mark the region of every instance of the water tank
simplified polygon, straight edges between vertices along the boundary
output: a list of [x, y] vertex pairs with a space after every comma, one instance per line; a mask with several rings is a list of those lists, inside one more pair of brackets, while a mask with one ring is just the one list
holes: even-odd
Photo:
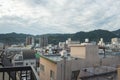
[[60, 52], [61, 56], [62, 57], [67, 57], [67, 51], [65, 50], [63, 50]]
[[87, 44], [89, 41], [89, 39], [86, 38], [85, 41]]

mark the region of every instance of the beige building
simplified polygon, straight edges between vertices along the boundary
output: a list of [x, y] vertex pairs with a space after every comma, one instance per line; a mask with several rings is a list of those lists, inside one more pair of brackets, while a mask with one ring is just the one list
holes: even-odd
[[82, 67], [82, 65], [85, 66], [89, 66], [98, 65], [99, 61], [98, 48], [98, 46], [94, 45], [82, 45], [78, 44], [76, 45], [71, 45], [70, 48], [70, 53], [72, 57], [74, 57], [82, 59], [82, 63], [83, 62], [85, 63], [81, 65]]
[[[75, 45], [71, 45], [70, 48], [71, 51], [70, 52], [71, 56], [67, 56], [66, 58], [62, 57], [59, 55], [45, 55], [40, 57], [40, 69], [41, 67], [40, 75], [40, 79], [43, 80], [80, 80], [80, 78], [83, 78], [82, 80], [97, 80], [95, 79], [104, 80], [108, 80], [107, 78], [105, 79], [106, 78], [101, 78], [102, 76], [104, 77], [108, 77], [110, 76], [105, 76], [102, 74], [110, 74], [115, 76], [112, 77], [117, 77], [114, 74], [115, 72], [116, 74], [116, 68], [115, 68], [119, 63], [120, 65], [120, 57], [118, 56], [106, 56], [105, 58], [101, 58], [99, 55], [98, 50], [98, 46], [94, 45], [83, 45], [85, 46], [77, 44]], [[85, 74], [84, 75], [84, 71], [87, 71], [89, 72], [85, 72]], [[99, 76], [94, 76], [94, 74], [97, 75]], [[108, 67], [103, 67], [105, 66], [110, 66]], [[84, 76], [89, 78], [86, 78], [88, 79], [84, 78], [85, 77]], [[93, 76], [90, 75], [92, 74]], [[90, 78], [88, 77], [92, 77]], [[114, 80], [116, 80], [115, 78]]]
[[120, 68], [118, 68], [117, 71], [118, 76], [118, 80], [120, 80]]
[[70, 57], [70, 56], [66, 58], [63, 58], [59, 55], [48, 55], [44, 56], [41, 56], [40, 59], [40, 69], [41, 67], [40, 75], [40, 79], [43, 80], [79, 80], [77, 79], [79, 74], [80, 70], [79, 66], [77, 66], [77, 59]]

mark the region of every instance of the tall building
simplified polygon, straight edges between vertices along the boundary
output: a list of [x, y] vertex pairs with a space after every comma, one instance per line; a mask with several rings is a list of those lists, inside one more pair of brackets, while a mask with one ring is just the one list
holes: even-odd
[[32, 36], [28, 36], [27, 38], [26, 36], [26, 45], [34, 45], [34, 38]]
[[43, 35], [42, 35], [39, 40], [40, 46], [41, 47], [46, 47], [48, 44], [48, 40], [47, 36]]

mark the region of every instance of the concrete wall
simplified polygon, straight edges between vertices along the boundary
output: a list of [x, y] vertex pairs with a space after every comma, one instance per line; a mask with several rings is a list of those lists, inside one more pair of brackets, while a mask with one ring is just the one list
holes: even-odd
[[71, 69], [70, 62], [65, 60], [61, 60], [63, 61], [58, 62], [57, 71], [57, 80], [71, 80]]
[[117, 75], [118, 79], [119, 80], [120, 80], [120, 69], [119, 67], [117, 71], [118, 77]]
[[58, 66], [57, 67], [57, 80], [71, 80], [72, 76], [72, 71], [80, 71], [80, 62], [77, 60], [63, 60], [57, 63]]
[[[82, 66], [80, 67], [87, 67], [91, 66], [98, 65], [100, 60], [99, 58], [98, 51], [98, 46], [94, 45], [88, 45], [84, 46], [78, 45], [80, 46], [71, 46], [71, 52], [70, 52], [72, 57], [81, 58], [79, 59], [78, 60], [80, 65]], [[78, 64], [78, 63], [77, 63], [77, 64]]]
[[82, 58], [85, 59], [86, 57], [86, 47], [84, 46], [71, 46], [70, 48], [70, 52], [72, 57]]
[[50, 70], [54, 71], [55, 75], [55, 79], [53, 80], [57, 80], [57, 64], [54, 63], [44, 58], [40, 57], [40, 64], [44, 65], [44, 72], [42, 71], [40, 71], [40, 80], [50, 80]]
[[98, 50], [99, 52], [98, 47], [98, 46], [93, 45], [90, 45], [86, 46], [86, 56], [85, 63], [87, 63], [86, 67], [88, 65], [89, 66], [93, 66], [98, 65], [100, 58], [99, 60]]
[[[31, 66], [36, 67], [36, 59], [31, 59], [27, 60], [23, 60], [23, 66], [33, 65]], [[26, 65], [27, 64], [29, 65]]]
[[120, 64], [120, 56], [110, 56], [112, 57], [107, 57], [102, 59], [102, 65], [109, 66], [116, 66]]

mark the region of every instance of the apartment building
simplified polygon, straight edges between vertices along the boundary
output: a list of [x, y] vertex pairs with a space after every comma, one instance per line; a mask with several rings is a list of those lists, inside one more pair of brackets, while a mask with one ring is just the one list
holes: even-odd
[[76, 80], [78, 77], [80, 71], [79, 67], [76, 66], [78, 65], [73, 63], [77, 63], [77, 59], [70, 57], [71, 56], [65, 57], [61, 57], [61, 55], [43, 55], [45, 56], [41, 56], [40, 59], [40, 70], [41, 68], [40, 75], [40, 79], [43, 80]]
[[32, 66], [36, 67], [36, 60], [35, 55], [35, 51], [31, 50], [23, 50], [22, 52], [21, 50], [19, 54], [15, 54], [12, 58], [12, 62], [13, 66]]
[[40, 58], [40, 79], [43, 80], [97, 80], [106, 80], [114, 78], [114, 80], [117, 80], [116, 67], [120, 64], [119, 59], [120, 61], [120, 57], [118, 56], [112, 56], [100, 57], [101, 55], [98, 54], [98, 46], [96, 45], [85, 45], [75, 44], [70, 46], [70, 52], [71, 56], [64, 56], [64, 57], [60, 55], [52, 55], [54, 54], [48, 55], [41, 55]]

